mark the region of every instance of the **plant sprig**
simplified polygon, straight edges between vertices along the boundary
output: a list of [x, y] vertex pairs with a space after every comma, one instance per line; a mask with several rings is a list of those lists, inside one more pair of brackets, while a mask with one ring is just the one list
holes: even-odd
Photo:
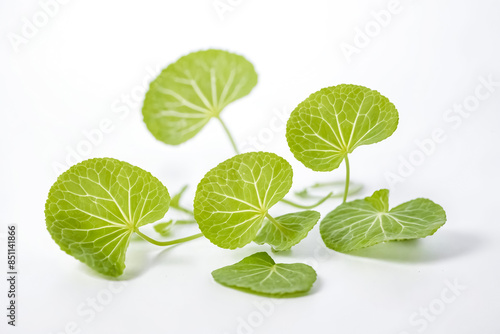
[[249, 94], [257, 82], [257, 74], [252, 64], [242, 56], [227, 51], [210, 49], [191, 53], [182, 57], [162, 71], [160, 75], [152, 82], [146, 95], [142, 111], [146, 125], [152, 134], [159, 140], [170, 145], [178, 145], [185, 142], [193, 137], [213, 118], [218, 120], [229, 139], [235, 152], [239, 153], [238, 148], [228, 128], [221, 117], [222, 111], [231, 103]]
[[388, 190], [380, 190], [365, 199], [347, 202], [350, 180], [350, 167], [348, 155], [361, 145], [367, 145], [379, 142], [391, 136], [397, 127], [399, 116], [395, 106], [385, 97], [378, 92], [365, 87], [352, 85], [339, 85], [322, 89], [312, 94], [293, 111], [287, 123], [287, 139], [290, 149], [296, 158], [309, 168], [316, 171], [331, 171], [338, 168], [343, 160], [346, 166], [345, 189], [343, 193], [343, 203], [324, 217], [320, 224], [321, 235], [326, 245], [335, 250], [345, 252], [387, 241], [421, 238], [431, 235], [446, 222], [446, 216], [442, 207], [427, 199], [417, 199], [403, 204], [389, 211], [388, 206]]
[[66, 252], [95, 270], [103, 274], [116, 277], [121, 275], [125, 267], [125, 255], [132, 235], [136, 234], [155, 245], [166, 246], [191, 240], [203, 236], [200, 234], [176, 240], [162, 242], [150, 238], [138, 229], [142, 226], [156, 222], [164, 217], [169, 207], [170, 197], [167, 188], [154, 176], [140, 168], [118, 160], [109, 158], [98, 158], [87, 160], [73, 166], [61, 175], [51, 188], [45, 206], [45, 215], [47, 228], [55, 242]]

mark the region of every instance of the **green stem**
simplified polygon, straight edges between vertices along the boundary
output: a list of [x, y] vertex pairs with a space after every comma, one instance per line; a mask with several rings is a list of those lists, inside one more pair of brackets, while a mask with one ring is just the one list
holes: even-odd
[[333, 196], [333, 192], [330, 192], [328, 195], [322, 198], [317, 202], [315, 204], [309, 205], [304, 205], [296, 203], [286, 199], [281, 199], [281, 202], [285, 203], [292, 206], [302, 209], [312, 209], [320, 205]]
[[220, 117], [220, 116], [215, 117], [219, 120], [229, 139], [236, 154], [238, 154], [240, 153], [236, 144], [229, 130], [229, 129], [224, 122]]
[[194, 235], [183, 238], [173, 240], [165, 241], [158, 241], [151, 238], [144, 234], [138, 230], [135, 230], [136, 233], [145, 240], [155, 245], [160, 246], [168, 246], [185, 242], [204, 236], [202, 235], [204, 234], [200, 233]]
[[344, 189], [343, 203], [345, 203], [348, 195], [350, 179], [350, 168], [348, 156], [346, 153], [345, 159], [346, 171], [345, 190]]
[[[312, 186], [307, 187], [300, 191], [295, 191], [295, 195], [301, 198], [308, 199], [321, 199], [324, 197], [322, 196], [308, 193], [310, 189], [316, 189], [325, 188], [338, 187], [342, 186], [343, 189], [345, 186], [345, 181], [335, 181], [333, 182], [326, 182], [313, 184]], [[349, 185], [349, 189], [348, 196], [353, 195], [361, 191], [364, 185], [354, 183]], [[331, 198], [342, 198], [344, 194], [343, 190], [337, 193], [334, 192]]]
[[170, 206], [174, 209], [188, 214], [192, 216], [194, 216], [194, 212], [193, 211], [188, 209], [181, 206]]
[[280, 230], [280, 231], [285, 232], [283, 226], [273, 217], [268, 213], [266, 213], [266, 218], [268, 218], [274, 226]]

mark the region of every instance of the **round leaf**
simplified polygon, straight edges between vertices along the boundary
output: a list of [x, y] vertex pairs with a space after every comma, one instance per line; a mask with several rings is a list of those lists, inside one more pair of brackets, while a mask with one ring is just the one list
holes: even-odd
[[276, 264], [272, 258], [265, 252], [260, 252], [252, 255], [235, 264], [218, 269], [211, 273], [216, 282], [226, 286], [242, 289], [246, 289], [251, 292], [260, 293], [270, 295], [285, 296], [288, 294], [306, 292], [310, 290], [317, 277], [315, 270], [311, 267], [305, 264], [300, 263], [288, 264]]
[[320, 218], [320, 213], [311, 210], [286, 214], [275, 218], [274, 221], [267, 219], [263, 228], [259, 232], [255, 240], [254, 241], [258, 244], [264, 244], [266, 243], [272, 246], [274, 251], [284, 251], [289, 249], [304, 239]]
[[178, 145], [195, 136], [209, 121], [213, 117], [218, 117], [221, 111], [230, 103], [250, 93], [257, 82], [257, 75], [252, 64], [243, 57], [226, 51], [218, 50], [206, 50], [188, 54], [167, 67], [151, 84], [144, 101], [143, 110], [144, 121], [152, 134], [159, 140], [172, 145]]
[[388, 199], [389, 190], [383, 189], [375, 192], [372, 196], [342, 204], [325, 216], [320, 225], [320, 233], [327, 247], [340, 252], [347, 252], [358, 249], [389, 241], [422, 238], [434, 234], [446, 221], [446, 214], [442, 207], [428, 199], [420, 198], [404, 203], [390, 210]]
[[148, 172], [124, 162], [109, 158], [85, 160], [73, 166], [59, 177], [50, 190], [45, 208], [46, 226], [52, 237], [62, 250], [101, 273], [110, 276], [120, 276], [125, 268], [125, 255], [132, 233], [140, 226], [151, 223], [163, 218], [169, 207], [170, 198], [166, 187], [156, 178]]
[[296, 158], [307, 167], [316, 171], [329, 171], [337, 169], [348, 153], [352, 153], [354, 149], [362, 145], [366, 145], [378, 142], [388, 137], [396, 130], [398, 123], [398, 113], [394, 105], [385, 97], [376, 91], [360, 86], [343, 84], [322, 89], [310, 95], [307, 99], [300, 103], [292, 113], [287, 123], [287, 130], [286, 134], [289, 147]]
[[286, 195], [292, 186], [292, 168], [286, 160], [272, 153], [260, 152], [251, 152], [238, 155], [225, 161], [208, 172], [201, 181], [198, 186], [194, 202], [194, 215], [203, 234], [213, 243], [220, 247], [232, 249], [242, 247], [254, 240], [263, 223], [269, 209]]

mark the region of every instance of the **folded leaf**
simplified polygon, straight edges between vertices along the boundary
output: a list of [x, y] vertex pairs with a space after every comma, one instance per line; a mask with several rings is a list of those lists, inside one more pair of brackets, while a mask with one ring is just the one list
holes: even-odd
[[166, 187], [157, 179], [148, 172], [124, 162], [108, 158], [90, 159], [73, 166], [59, 177], [50, 190], [45, 206], [46, 226], [52, 237], [61, 249], [100, 273], [111, 276], [120, 276], [125, 268], [125, 254], [132, 234], [139, 227], [156, 221], [163, 218], [169, 207], [170, 198]]
[[276, 217], [274, 221], [267, 219], [263, 228], [259, 232], [255, 240], [254, 241], [258, 244], [264, 244], [266, 243], [272, 246], [275, 251], [284, 251], [299, 243], [303, 239], [304, 239], [320, 218], [320, 213], [309, 210], [300, 212], [288, 214]]
[[388, 199], [389, 190], [383, 189], [375, 192], [372, 196], [342, 204], [325, 216], [320, 225], [320, 233], [327, 247], [340, 252], [346, 252], [370, 246], [387, 241], [415, 239], [433, 235], [446, 221], [446, 214], [442, 207], [428, 199], [420, 198], [404, 203], [390, 210]]
[[298, 263], [292, 264], [276, 264], [272, 258], [265, 252], [260, 252], [247, 257], [235, 264], [218, 269], [211, 273], [215, 281], [225, 286], [249, 290], [251, 292], [266, 294], [270, 295], [285, 296], [289, 294], [309, 291], [316, 280], [317, 276], [313, 268], [305, 264]]
[[329, 171], [337, 169], [348, 153], [352, 153], [354, 149], [362, 145], [366, 145], [378, 142], [388, 137], [396, 130], [398, 123], [398, 113], [394, 105], [385, 97], [376, 91], [360, 86], [343, 84], [322, 89], [310, 95], [307, 99], [300, 103], [292, 113], [288, 121], [286, 134], [289, 147], [296, 159], [303, 163], [307, 167], [316, 171]]
[[164, 236], [168, 236], [171, 234], [172, 226], [174, 225], [174, 221], [172, 220], [170, 220], [166, 222], [161, 222], [156, 224], [153, 226], [155, 231], [161, 235]]

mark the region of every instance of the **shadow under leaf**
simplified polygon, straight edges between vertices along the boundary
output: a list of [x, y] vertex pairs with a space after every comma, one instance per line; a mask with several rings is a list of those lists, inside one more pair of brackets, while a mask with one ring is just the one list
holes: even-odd
[[422, 262], [432, 262], [462, 256], [477, 250], [485, 242], [476, 235], [453, 231], [446, 231], [446, 233], [442, 232], [437, 235], [422, 239], [409, 240], [403, 241], [393, 241], [379, 244], [366, 248], [350, 252], [348, 255], [369, 258], [399, 262], [419, 263]]
[[[303, 297], [314, 294], [316, 292], [314, 288], [314, 285], [311, 290], [304, 292], [289, 293], [283, 294], [273, 294], [258, 292], [252, 290], [248, 288], [243, 288], [232, 286], [227, 285], [219, 283], [220, 284], [225, 287], [242, 292], [268, 298], [285, 299], [292, 298]], [[315, 286], [317, 283], [319, 282], [315, 282]]]

